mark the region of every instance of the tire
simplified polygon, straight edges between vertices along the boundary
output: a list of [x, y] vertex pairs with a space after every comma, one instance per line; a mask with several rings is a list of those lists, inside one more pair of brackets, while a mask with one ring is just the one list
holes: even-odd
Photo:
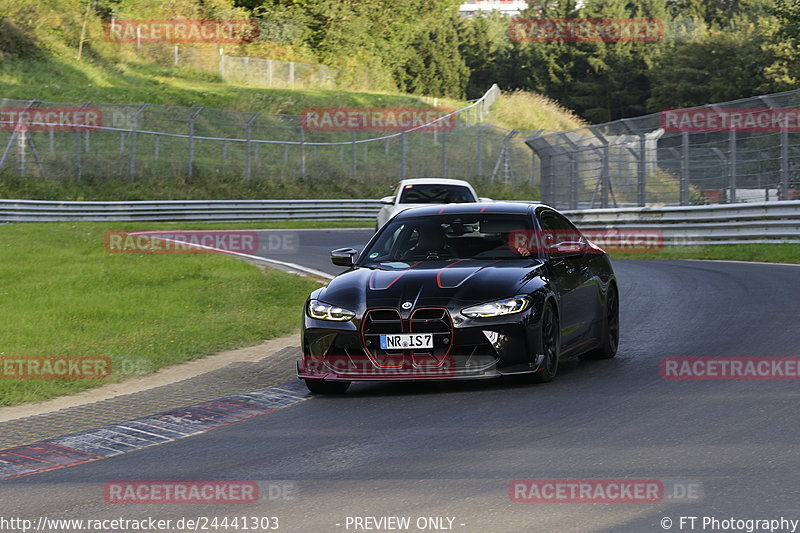
[[534, 373], [530, 375], [530, 381], [534, 383], [545, 383], [551, 381], [556, 375], [558, 367], [560, 352], [560, 336], [559, 321], [554, 309], [549, 300], [543, 307], [541, 334], [542, 338], [542, 350], [545, 356], [538, 370]]
[[597, 348], [580, 356], [583, 359], [610, 359], [616, 356], [619, 340], [619, 299], [617, 287], [613, 283], [609, 288], [606, 297], [606, 304], [604, 308], [603, 325], [603, 331], [600, 344]]
[[326, 381], [314, 379], [306, 379], [305, 383], [308, 389], [313, 394], [318, 395], [331, 395], [344, 394], [348, 389], [350, 385], [350, 382], [342, 381]]

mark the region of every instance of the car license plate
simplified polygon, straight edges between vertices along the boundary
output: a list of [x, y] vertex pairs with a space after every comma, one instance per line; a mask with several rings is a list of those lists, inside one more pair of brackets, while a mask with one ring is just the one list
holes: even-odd
[[428, 349], [433, 348], [433, 334], [382, 334], [380, 337], [380, 345], [381, 349], [386, 350], [419, 349]]

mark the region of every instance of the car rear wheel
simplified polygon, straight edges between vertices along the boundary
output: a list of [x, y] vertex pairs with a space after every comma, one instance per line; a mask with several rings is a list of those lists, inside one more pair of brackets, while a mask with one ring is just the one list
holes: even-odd
[[542, 343], [542, 350], [544, 354], [544, 358], [539, 368], [535, 373], [531, 375], [531, 381], [535, 383], [542, 383], [551, 381], [556, 375], [558, 367], [560, 352], [560, 334], [558, 318], [550, 302], [546, 302], [543, 310], [541, 331]]
[[329, 381], [306, 379], [305, 383], [307, 387], [312, 394], [344, 394], [348, 389], [350, 385], [350, 382], [342, 381]]
[[617, 351], [619, 339], [619, 301], [618, 292], [615, 285], [612, 284], [608, 290], [604, 312], [603, 323], [603, 332], [601, 336], [601, 343], [599, 347], [581, 356], [582, 359], [609, 359], [615, 357]]

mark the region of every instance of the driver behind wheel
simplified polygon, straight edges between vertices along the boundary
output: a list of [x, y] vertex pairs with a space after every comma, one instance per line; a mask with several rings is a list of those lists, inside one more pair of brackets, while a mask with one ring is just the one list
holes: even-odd
[[438, 257], [456, 257], [456, 252], [447, 242], [445, 230], [440, 224], [432, 223], [425, 223], [420, 225], [417, 229], [418, 238], [416, 244], [408, 250], [402, 255], [403, 259]]

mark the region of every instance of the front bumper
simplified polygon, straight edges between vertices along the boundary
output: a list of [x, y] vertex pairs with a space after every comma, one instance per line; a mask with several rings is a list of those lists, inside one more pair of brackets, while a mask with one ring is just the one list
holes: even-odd
[[[343, 323], [316, 320], [305, 316], [302, 334], [303, 357], [297, 364], [298, 378], [331, 381], [424, 381], [496, 378], [508, 374], [537, 372], [542, 360], [540, 328], [535, 310], [493, 319], [470, 319], [443, 308], [425, 308], [404, 313], [394, 310], [369, 310], [355, 320]], [[412, 332], [431, 332], [434, 337], [434, 349], [420, 352], [405, 350], [390, 352], [377, 349], [376, 337], [382, 333]]]

